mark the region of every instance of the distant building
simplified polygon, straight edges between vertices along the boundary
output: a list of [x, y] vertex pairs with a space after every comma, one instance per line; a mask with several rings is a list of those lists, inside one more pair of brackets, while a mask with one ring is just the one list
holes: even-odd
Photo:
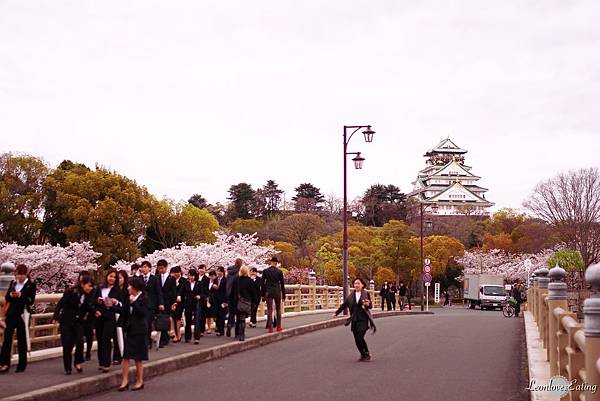
[[435, 202], [438, 207], [437, 212], [428, 212], [439, 215], [466, 215], [489, 216], [488, 208], [495, 204], [485, 199], [485, 193], [489, 190], [475, 184], [482, 178], [471, 173], [472, 167], [464, 165], [466, 150], [459, 148], [450, 138], [446, 138], [423, 156], [427, 158], [426, 167], [419, 172], [417, 178], [413, 183], [413, 191], [407, 196], [414, 197], [423, 202]]

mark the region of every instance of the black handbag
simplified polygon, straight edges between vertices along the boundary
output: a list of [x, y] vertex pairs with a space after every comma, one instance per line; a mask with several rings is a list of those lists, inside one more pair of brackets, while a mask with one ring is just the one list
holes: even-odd
[[248, 300], [244, 298], [240, 297], [238, 297], [237, 310], [238, 312], [243, 313], [249, 315], [251, 314], [251, 302]]
[[158, 314], [156, 318], [156, 330], [159, 331], [166, 331], [170, 330], [170, 319], [168, 314]]

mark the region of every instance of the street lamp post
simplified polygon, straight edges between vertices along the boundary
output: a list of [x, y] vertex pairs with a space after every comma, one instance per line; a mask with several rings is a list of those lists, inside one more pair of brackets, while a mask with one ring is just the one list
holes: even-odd
[[[434, 203], [428, 203], [420, 200], [420, 249], [421, 271], [421, 283], [422, 281], [421, 290], [421, 311], [425, 310], [424, 309], [425, 295], [425, 282], [423, 278], [424, 255], [424, 251], [423, 236], [424, 232], [423, 228], [424, 222], [423, 217], [427, 206], [424, 205], [431, 205], [431, 207], [433, 212], [436, 213], [439, 207]], [[432, 222], [428, 219], [427, 224], [428, 228], [431, 228]]]
[[[344, 126], [343, 131], [343, 277], [343, 297], [344, 301], [348, 295], [348, 286], [347, 282], [348, 272], [348, 238], [347, 227], [348, 221], [347, 212], [347, 155], [355, 155], [353, 161], [356, 169], [362, 169], [363, 163], [365, 159], [362, 157], [360, 152], [348, 152], [348, 144], [353, 135], [361, 129], [365, 129], [363, 132], [365, 142], [369, 143], [372, 142], [374, 133], [370, 125], [362, 125], [358, 126]], [[348, 136], [348, 130], [352, 130], [352, 132]], [[343, 314], [347, 314], [346, 310]]]

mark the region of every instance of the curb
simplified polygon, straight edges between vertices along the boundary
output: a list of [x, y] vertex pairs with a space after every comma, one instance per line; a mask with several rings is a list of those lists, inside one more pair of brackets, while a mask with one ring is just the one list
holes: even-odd
[[[344, 324], [346, 318], [337, 318], [287, 329], [280, 333], [264, 334], [250, 338], [243, 342], [238, 341], [201, 350], [188, 352], [144, 364], [144, 376], [145, 380], [179, 370], [194, 366], [205, 362], [222, 358], [234, 354], [304, 334], [324, 329], [340, 326]], [[56, 385], [33, 391], [3, 398], [0, 401], [67, 401], [114, 389], [121, 383], [121, 374], [117, 372], [112, 372]], [[433, 315], [433, 312], [419, 312], [392, 311], [373, 314], [374, 319], [386, 317], [409, 315]], [[130, 382], [134, 377], [136, 367], [130, 367]]]
[[[550, 366], [546, 359], [546, 353], [539, 335], [538, 327], [530, 311], [524, 311], [524, 323], [525, 327], [529, 377], [529, 381], [534, 380], [538, 383], [543, 384], [547, 383], [550, 378]], [[530, 391], [530, 401], [547, 401], [556, 400], [557, 398], [551, 396], [551, 393], [544, 391]]]

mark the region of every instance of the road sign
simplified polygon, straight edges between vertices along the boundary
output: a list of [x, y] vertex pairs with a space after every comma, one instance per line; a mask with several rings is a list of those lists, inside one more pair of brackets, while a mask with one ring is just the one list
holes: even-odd
[[426, 282], [431, 282], [432, 280], [432, 275], [429, 273], [425, 273], [423, 277], [423, 280]]
[[440, 284], [441, 283], [438, 282], [434, 283], [434, 301], [435, 303], [439, 303], [440, 301]]
[[432, 263], [431, 262], [430, 258], [425, 258], [424, 263], [427, 267], [428, 266]]
[[430, 284], [430, 282], [425, 282], [425, 286], [428, 287], [430, 287], [431, 282]]
[[424, 273], [431, 273], [431, 266], [426, 265], [423, 269]]

